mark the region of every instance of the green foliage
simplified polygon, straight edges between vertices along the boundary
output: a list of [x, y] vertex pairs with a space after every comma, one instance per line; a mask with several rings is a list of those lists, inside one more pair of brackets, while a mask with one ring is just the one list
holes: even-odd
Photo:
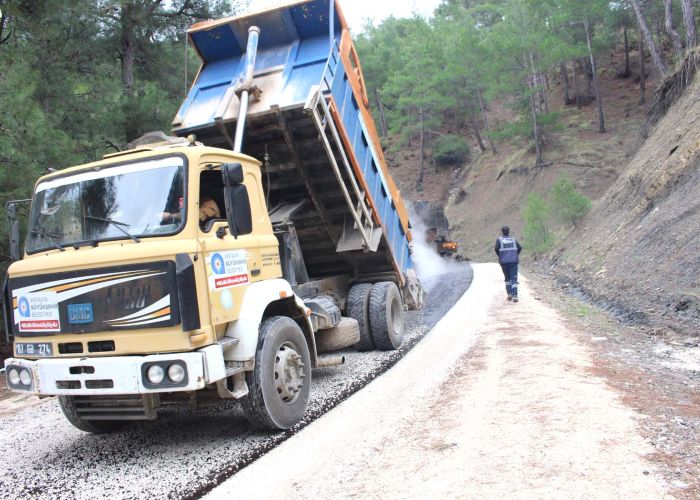
[[470, 160], [470, 148], [466, 140], [462, 136], [450, 135], [444, 135], [437, 138], [433, 144], [432, 148], [433, 158], [436, 164], [441, 166], [446, 165], [460, 165]]
[[[29, 198], [35, 180], [49, 168], [58, 169], [99, 159], [106, 153], [125, 147], [132, 133], [138, 135], [151, 130], [168, 130], [185, 92], [184, 59], [185, 55], [184, 32], [193, 21], [229, 15], [246, 2], [238, 0], [174, 0], [170, 2], [155, 0], [73, 0], [69, 2], [0, 0], [0, 189], [0, 209], [10, 199]], [[125, 74], [121, 59], [126, 37], [134, 52], [133, 86], [128, 93], [125, 87]], [[8, 262], [8, 228], [4, 215], [0, 224], [0, 269]], [[197, 70], [198, 60], [190, 48], [188, 70], [190, 82]]]
[[543, 253], [551, 250], [555, 242], [550, 230], [551, 223], [555, 220], [568, 224], [575, 224], [591, 209], [591, 203], [585, 196], [578, 192], [570, 178], [562, 176], [555, 183], [550, 190], [547, 199], [538, 193], [529, 193], [527, 201], [521, 213], [524, 223], [523, 234], [525, 246], [534, 253]]
[[[589, 57], [584, 26], [588, 25], [592, 40], [592, 55], [600, 55], [615, 45], [619, 25], [630, 25], [628, 9], [624, 2], [561, 0], [443, 0], [431, 19], [389, 19], [378, 27], [368, 26], [356, 41], [371, 96], [376, 88], [381, 90], [391, 131], [406, 141], [415, 137], [420, 121], [428, 130], [437, 126], [448, 116], [458, 125], [479, 126], [490, 138], [538, 141], [540, 146], [546, 146], [547, 138], [561, 130], [557, 114], [550, 112], [545, 101], [544, 75], [553, 71], [561, 62]], [[497, 129], [490, 129], [482, 120], [482, 114], [494, 97], [511, 104], [517, 116], [514, 120], [489, 124]]]
[[523, 235], [523, 242], [527, 249], [535, 254], [543, 253], [553, 248], [554, 242], [549, 229], [549, 224], [551, 208], [543, 196], [536, 193], [530, 193], [527, 198], [527, 202], [521, 213], [524, 222]]
[[566, 224], [571, 224], [575, 225], [591, 208], [591, 203], [589, 199], [577, 191], [571, 179], [565, 176], [561, 176], [552, 187], [550, 191], [550, 199], [554, 215], [561, 221]]
[[525, 139], [532, 140], [532, 120], [527, 117], [519, 117], [519, 118], [504, 124], [496, 131], [492, 132], [492, 136], [497, 139]]

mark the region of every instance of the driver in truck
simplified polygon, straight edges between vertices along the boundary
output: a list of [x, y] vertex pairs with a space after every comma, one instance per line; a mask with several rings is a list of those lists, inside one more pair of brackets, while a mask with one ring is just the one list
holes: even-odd
[[[221, 218], [221, 215], [219, 207], [215, 200], [209, 196], [203, 194], [200, 196], [199, 207], [199, 220], [201, 225], [212, 219], [216, 219]], [[173, 223], [181, 220], [182, 216], [181, 210], [176, 212], [162, 212], [162, 220], [164, 224]]]

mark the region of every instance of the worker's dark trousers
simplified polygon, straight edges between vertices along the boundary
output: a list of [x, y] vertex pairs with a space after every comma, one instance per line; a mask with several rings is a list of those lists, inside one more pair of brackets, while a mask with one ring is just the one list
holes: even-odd
[[518, 262], [514, 263], [501, 263], [502, 270], [505, 278], [505, 284], [507, 293], [509, 296], [516, 297], [518, 296]]

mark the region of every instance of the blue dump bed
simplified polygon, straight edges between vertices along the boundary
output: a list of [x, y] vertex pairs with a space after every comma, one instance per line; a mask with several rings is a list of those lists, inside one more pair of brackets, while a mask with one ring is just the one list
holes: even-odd
[[327, 0], [298, 1], [255, 14], [196, 24], [189, 31], [190, 41], [203, 61], [200, 71], [173, 123], [173, 132], [181, 137], [193, 133], [204, 144], [232, 149], [241, 100], [235, 85], [245, 76], [247, 39], [251, 25], [260, 29], [253, 75], [253, 88], [247, 114], [242, 152], [261, 160], [272, 224], [293, 221], [309, 275], [319, 277], [348, 273], [358, 279], [375, 279], [391, 274], [403, 285], [408, 271], [414, 267], [408, 246], [411, 238], [407, 213], [399, 192], [390, 176], [371, 114], [361, 70], [350, 34], [338, 5]]

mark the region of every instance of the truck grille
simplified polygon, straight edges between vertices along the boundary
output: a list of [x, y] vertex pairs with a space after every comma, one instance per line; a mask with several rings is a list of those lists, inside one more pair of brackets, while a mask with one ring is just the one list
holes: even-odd
[[[156, 408], [158, 404], [158, 400], [157, 395], [151, 394], [141, 395], [93, 396], [74, 396], [75, 406], [77, 412], [80, 417], [86, 420], [152, 420], [156, 418]], [[94, 383], [101, 382], [112, 382], [110, 381], [90, 381]]]

